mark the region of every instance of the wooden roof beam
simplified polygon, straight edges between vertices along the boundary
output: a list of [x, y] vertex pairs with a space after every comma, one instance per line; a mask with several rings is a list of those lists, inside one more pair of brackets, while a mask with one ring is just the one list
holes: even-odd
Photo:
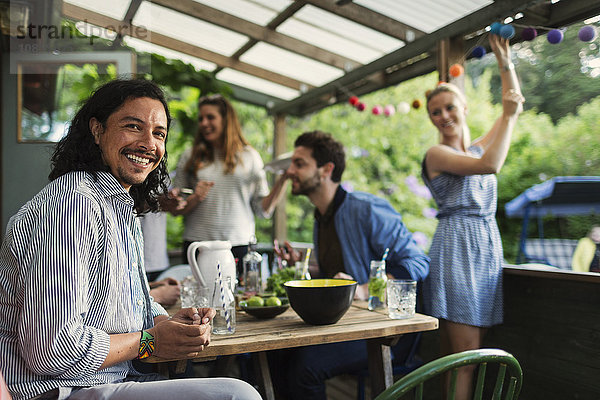
[[222, 67], [230, 68], [238, 71], [243, 72], [274, 83], [297, 90], [303, 88], [312, 86], [289, 77], [249, 64], [228, 57], [152, 31], [145, 28], [122, 23], [123, 22], [89, 10], [64, 2], [63, 3], [63, 14], [67, 17], [86, 22], [107, 29], [127, 26], [124, 33], [141, 40], [148, 42], [183, 53], [214, 63]]
[[369, 28], [377, 31], [405, 42], [411, 42], [417, 38], [422, 36], [426, 33], [415, 28], [400, 22], [389, 17], [357, 4], [352, 3], [341, 6], [337, 5], [335, 0], [294, 0], [297, 2], [307, 3]]
[[[301, 8], [303, 7], [303, 4], [297, 3], [292, 3], [265, 26], [269, 29], [275, 30], [279, 25], [292, 16]], [[259, 42], [258, 40], [254, 39], [250, 39], [230, 57], [239, 59], [242, 55]], [[217, 74], [222, 68], [218, 67], [215, 71]]]
[[180, 12], [210, 23], [247, 36], [253, 39], [264, 42], [337, 68], [344, 70], [356, 68], [362, 65], [361, 63], [310, 44], [292, 37], [264, 27], [213, 8], [204, 5], [193, 0], [180, 0], [176, 3], [171, 0], [152, 0], [152, 3]]

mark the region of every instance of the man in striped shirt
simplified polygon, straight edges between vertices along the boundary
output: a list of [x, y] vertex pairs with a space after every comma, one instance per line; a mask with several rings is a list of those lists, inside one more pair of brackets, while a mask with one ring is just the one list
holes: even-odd
[[158, 209], [157, 193], [166, 192], [166, 138], [171, 119], [163, 92], [153, 82], [138, 80], [119, 80], [108, 83], [97, 90], [76, 114], [66, 137], [59, 142], [52, 158], [51, 182], [10, 219], [0, 253], [0, 368], [14, 399], [77, 399], [100, 398], [123, 399], [163, 399], [169, 397], [184, 399], [260, 399], [259, 394], [245, 382], [229, 378], [164, 380], [157, 375], [140, 375], [130, 361], [152, 355], [167, 358], [197, 357], [210, 342], [210, 321], [214, 315], [214, 309], [184, 308], [170, 319], [162, 307], [151, 299], [143, 265], [143, 240], [137, 215]]

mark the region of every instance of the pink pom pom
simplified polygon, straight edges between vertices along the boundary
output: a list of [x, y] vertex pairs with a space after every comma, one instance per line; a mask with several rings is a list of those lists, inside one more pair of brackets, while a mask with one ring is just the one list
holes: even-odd
[[383, 113], [383, 108], [379, 105], [372, 107], [372, 113], [375, 115], [379, 115]]
[[396, 111], [394, 106], [392, 105], [387, 105], [384, 109], [384, 113], [386, 116], [390, 116], [394, 115], [395, 111]]

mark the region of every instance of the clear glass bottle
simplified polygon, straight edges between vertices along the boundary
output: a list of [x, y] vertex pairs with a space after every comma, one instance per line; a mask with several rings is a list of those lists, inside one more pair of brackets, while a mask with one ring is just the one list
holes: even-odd
[[261, 271], [262, 256], [256, 251], [257, 245], [255, 236], [252, 236], [248, 246], [248, 253], [243, 258], [243, 263], [244, 287], [246, 292], [260, 292], [262, 288], [261, 282], [261, 276], [260, 269]]
[[368, 301], [368, 310], [374, 310], [380, 308], [384, 308], [386, 305], [386, 290], [387, 278], [385, 265], [385, 261], [381, 260], [372, 260], [370, 263], [370, 273], [368, 285], [369, 296]]
[[233, 290], [231, 277], [227, 275], [224, 279], [216, 278], [212, 295], [212, 306], [215, 310], [216, 314], [212, 322], [212, 334], [234, 334], [236, 326], [235, 299], [233, 294]]

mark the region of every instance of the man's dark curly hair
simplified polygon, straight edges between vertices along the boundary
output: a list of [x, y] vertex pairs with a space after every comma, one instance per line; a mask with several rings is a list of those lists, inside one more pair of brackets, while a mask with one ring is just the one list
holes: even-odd
[[331, 177], [332, 181], [337, 183], [341, 181], [341, 177], [345, 169], [345, 153], [343, 145], [332, 137], [331, 134], [316, 130], [318, 131], [305, 132], [297, 138], [294, 144], [295, 148], [300, 146], [312, 149], [312, 156], [316, 161], [317, 167], [321, 167], [331, 161], [334, 165]]
[[[49, 179], [53, 180], [71, 171], [84, 171], [90, 173], [97, 179], [97, 171], [110, 171], [103, 161], [100, 149], [96, 143], [89, 126], [90, 118], [96, 118], [105, 129], [108, 118], [122, 106], [126, 100], [146, 97], [160, 101], [164, 107], [167, 119], [167, 132], [171, 122], [171, 117], [163, 91], [153, 82], [141, 79], [127, 80], [118, 79], [110, 82], [98, 88], [83, 105], [72, 120], [65, 137], [58, 142], [51, 159], [52, 167]], [[136, 211], [139, 215], [147, 211], [159, 211], [158, 196], [168, 191], [167, 153], [165, 148], [164, 156], [156, 169], [151, 172], [143, 183], [131, 186], [129, 193], [133, 197]]]

